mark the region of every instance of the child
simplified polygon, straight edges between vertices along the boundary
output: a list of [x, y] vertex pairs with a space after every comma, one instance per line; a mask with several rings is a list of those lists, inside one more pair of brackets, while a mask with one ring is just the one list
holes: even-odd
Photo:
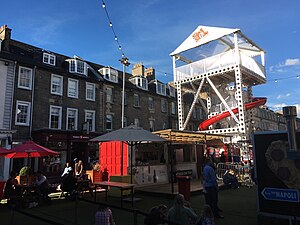
[[196, 224], [197, 225], [212, 225], [216, 224], [214, 222], [214, 216], [210, 206], [205, 204], [203, 207], [201, 215], [199, 219]]
[[99, 205], [98, 209], [95, 215], [95, 224], [93, 225], [115, 225], [115, 223], [112, 215], [112, 211], [107, 207], [103, 205]]

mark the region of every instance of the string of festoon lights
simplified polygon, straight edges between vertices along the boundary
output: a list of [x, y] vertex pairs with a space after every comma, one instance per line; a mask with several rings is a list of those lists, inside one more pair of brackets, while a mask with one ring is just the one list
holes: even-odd
[[[123, 49], [121, 45], [118, 37], [114, 28], [111, 18], [107, 9], [107, 6], [104, 0], [102, 0], [102, 7], [105, 11], [109, 24], [110, 27], [112, 31], [114, 39], [116, 42], [117, 46], [120, 51], [122, 56], [121, 63], [125, 65], [125, 66], [129, 66], [131, 63], [130, 63], [128, 58], [126, 57]], [[299, 75], [295, 76], [292, 76], [280, 78], [272, 79], [267, 79], [267, 82], [273, 82], [277, 83], [277, 82], [282, 80], [295, 79], [293, 78], [299, 79]], [[163, 74], [164, 77], [168, 78], [172, 78], [173, 76], [173, 74], [172, 73], [168, 73], [160, 70], [158, 70], [154, 67], [156, 72]], [[139, 62], [132, 62], [132, 64], [136, 64]], [[151, 67], [153, 66], [149, 66], [143, 65], [146, 67]]]
[[[118, 36], [115, 30], [110, 16], [108, 11], [107, 6], [104, 0], [102, 0], [102, 7], [105, 11], [109, 24], [110, 27], [113, 34], [114, 40], [116, 43], [118, 48], [121, 53], [122, 57], [122, 59], [120, 59], [120, 61], [123, 65], [128, 66], [132, 63], [132, 64], [136, 64], [139, 62], [132, 62], [130, 63], [128, 58], [125, 56], [124, 49], [121, 44]], [[173, 74], [168, 73], [163, 71], [157, 70], [155, 67], [155, 71], [162, 74], [166, 77], [173, 77]], [[143, 65], [147, 67], [151, 67], [153, 66], [149, 66]]]
[[279, 81], [283, 80], [296, 79], [294, 78], [299, 79], [299, 75], [295, 75], [297, 76], [291, 76], [279, 78], [274, 79], [270, 79], [266, 80], [269, 82], [273, 82], [277, 83]]

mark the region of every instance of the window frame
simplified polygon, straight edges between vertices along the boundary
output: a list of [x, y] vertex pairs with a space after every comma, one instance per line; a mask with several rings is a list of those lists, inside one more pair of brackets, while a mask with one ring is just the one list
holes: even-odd
[[149, 119], [149, 128], [150, 132], [156, 131], [155, 130], [155, 120], [153, 119]]
[[[43, 57], [42, 62], [49, 65], [55, 66], [56, 62], [56, 56], [54, 54], [50, 54], [45, 52], [43, 52]], [[45, 60], [47, 56], [48, 60], [46, 62]], [[51, 63], [51, 58], [53, 61], [53, 63]]]
[[[76, 59], [70, 59], [68, 60], [69, 62], [69, 72], [72, 73], [76, 73], [81, 74], [87, 76], [87, 70], [88, 70], [86, 62]], [[82, 72], [78, 69], [81, 63], [82, 63], [83, 67], [83, 72]]]
[[[18, 75], [18, 88], [22, 89], [31, 90], [32, 90], [32, 83], [33, 75], [33, 71], [32, 69], [27, 67], [19, 66]], [[21, 85], [21, 71], [22, 69], [25, 70], [29, 71], [28, 86]], [[26, 77], [23, 79], [27, 79]]]
[[168, 111], [168, 101], [165, 99], [161, 99], [161, 112], [163, 113], [167, 113]]
[[[49, 116], [49, 129], [61, 129], [62, 127], [62, 107], [60, 106], [50, 105]], [[57, 109], [59, 110], [58, 121], [58, 127], [56, 128], [51, 127], [52, 121], [52, 111], [53, 113], [52, 109]]]
[[136, 93], [134, 93], [133, 98], [134, 98], [133, 101], [133, 107], [141, 108], [139, 107], [141, 107], [140, 100], [140, 95]]
[[95, 119], [96, 111], [94, 110], [84, 110], [85, 114], [84, 121], [87, 122], [87, 115], [88, 113], [92, 113], [92, 122], [91, 126], [89, 123], [91, 129], [88, 130], [91, 132], [95, 132]]
[[105, 80], [107, 80], [114, 83], [118, 83], [118, 71], [114, 69], [110, 68], [104, 67], [100, 69], [99, 70], [100, 74], [101, 73]]
[[155, 106], [153, 97], [148, 97], [148, 109], [152, 111], [155, 110]]
[[[15, 120], [15, 125], [22, 126], [29, 126], [30, 124], [31, 107], [31, 103], [30, 102], [22, 101], [17, 100], [16, 103]], [[18, 114], [19, 106], [27, 106], [27, 109], [26, 122], [22, 123], [24, 122], [18, 122]]]
[[[106, 118], [105, 123], [105, 127], [107, 131], [109, 131], [113, 130], [113, 115], [109, 114], [107, 114], [105, 118]], [[110, 119], [110, 128], [108, 128], [108, 119]]]
[[[95, 96], [96, 94], [96, 90], [95, 92], [96, 88], [96, 84], [88, 82], [86, 82], [86, 100], [91, 101], [95, 101], [96, 96]], [[93, 94], [92, 98], [89, 98], [88, 95], [88, 89], [89, 91], [88, 86], [92, 87], [92, 89], [90, 89], [93, 93]]]
[[170, 96], [172, 97], [176, 97], [176, 89], [173, 87], [169, 85], [168, 84], [169, 92]]
[[160, 95], [166, 96], [166, 84], [163, 84], [159, 82], [156, 82], [156, 93]]
[[176, 108], [176, 103], [175, 102], [171, 102], [171, 113], [172, 115], [176, 115], [177, 107]]
[[[79, 81], [75, 79], [71, 78], [68, 78], [67, 96], [71, 98], [78, 98], [79, 93], [78, 93], [79, 91], [79, 87], [78, 89], [79, 85]], [[70, 82], [75, 82], [76, 86], [75, 84], [75, 96], [71, 95], [70, 94]]]
[[[66, 130], [78, 130], [78, 109], [74, 108], [67, 108], [66, 121]], [[69, 111], [75, 111], [74, 124], [74, 129], [69, 129]]]
[[[51, 74], [51, 82], [50, 93], [55, 95], [59, 95], [62, 96], [63, 94], [63, 76], [62, 76], [55, 74]], [[53, 86], [53, 81], [54, 77], [59, 78], [60, 78], [61, 83], [60, 84], [60, 92], [56, 92], [52, 90], [54, 89]]]
[[136, 127], [140, 127], [140, 122], [139, 118], [134, 118], [134, 124]]
[[113, 103], [113, 88], [111, 87], [105, 87], [106, 101], [106, 102], [111, 103]]

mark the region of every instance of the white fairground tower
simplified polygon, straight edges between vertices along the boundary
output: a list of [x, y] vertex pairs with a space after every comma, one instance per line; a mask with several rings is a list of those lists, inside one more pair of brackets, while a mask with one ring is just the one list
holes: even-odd
[[[173, 59], [173, 63], [174, 83], [176, 86], [178, 97], [178, 118], [180, 130], [185, 130], [193, 111], [196, 102], [199, 101], [209, 117], [199, 125], [199, 130], [210, 133], [219, 134], [228, 134], [234, 137], [230, 140], [224, 140], [233, 143], [242, 142], [250, 138], [250, 134], [252, 130], [251, 121], [251, 108], [258, 107], [266, 102], [266, 98], [252, 98], [252, 86], [262, 84], [266, 82], [264, 52], [265, 51], [248, 38], [238, 29], [233, 29], [204, 26], [199, 26], [177, 49], [170, 54]], [[194, 100], [187, 115], [184, 115], [184, 104], [183, 95], [188, 92], [194, 94]], [[242, 148], [242, 156], [246, 150]]]

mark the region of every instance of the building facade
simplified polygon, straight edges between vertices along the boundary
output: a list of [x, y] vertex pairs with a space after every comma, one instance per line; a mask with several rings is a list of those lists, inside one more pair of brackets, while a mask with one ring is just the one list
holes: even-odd
[[[65, 162], [69, 162], [76, 158], [82, 158], [86, 167], [93, 160], [98, 158], [98, 144], [90, 143], [89, 139], [102, 134], [122, 127], [122, 94], [123, 72], [110, 67], [106, 67], [83, 59], [77, 56], [69, 57], [11, 39], [11, 29], [4, 25], [0, 28], [1, 39], [0, 66], [1, 80], [6, 81], [1, 83], [1, 98], [0, 102], [3, 107], [0, 112], [2, 128], [8, 130], [10, 138], [5, 138], [7, 144], [9, 139], [12, 146], [4, 146], [8, 148], [15, 146], [29, 139], [60, 153], [59, 157], [44, 158], [43, 160], [33, 159], [29, 162], [35, 170], [40, 167], [50, 173], [55, 173], [61, 170]], [[132, 74], [126, 72], [125, 79], [124, 126], [134, 124], [150, 131], [178, 128], [176, 93], [175, 89], [169, 84], [165, 84], [156, 79], [154, 68], [145, 68], [140, 63], [134, 67]], [[196, 128], [202, 119], [197, 113], [195, 108], [195, 115], [189, 124], [189, 128]], [[27, 162], [22, 159], [14, 159], [10, 169], [17, 170]], [[186, 110], [190, 107], [186, 104]]]

